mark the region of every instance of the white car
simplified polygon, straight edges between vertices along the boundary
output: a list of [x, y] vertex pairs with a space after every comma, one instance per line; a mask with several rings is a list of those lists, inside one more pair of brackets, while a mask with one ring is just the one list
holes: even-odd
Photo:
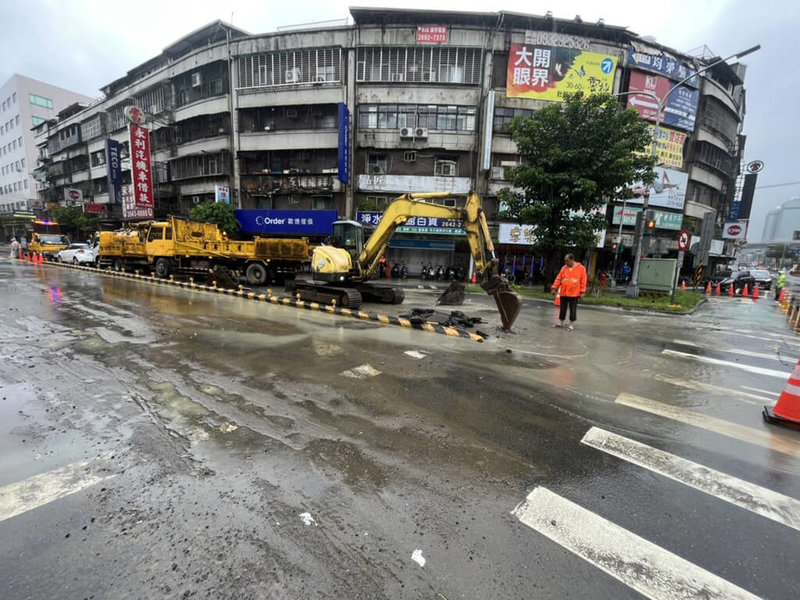
[[70, 262], [74, 264], [94, 264], [96, 255], [96, 246], [93, 247], [86, 243], [72, 243], [65, 249], [60, 251], [56, 256], [57, 262]]

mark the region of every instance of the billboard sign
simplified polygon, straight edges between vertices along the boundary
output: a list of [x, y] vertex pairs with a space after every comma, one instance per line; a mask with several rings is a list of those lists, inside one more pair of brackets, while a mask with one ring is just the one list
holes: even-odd
[[646, 186], [640, 182], [635, 183], [633, 187], [634, 198], [627, 199], [627, 204], [643, 204], [645, 194], [649, 195], [649, 207], [654, 208], [658, 207], [679, 210], [683, 211], [688, 181], [688, 174], [686, 173], [662, 167], [653, 167], [657, 177], [653, 184]]
[[684, 147], [688, 134], [672, 129], [661, 126], [659, 127], [657, 137], [655, 126], [648, 124], [650, 130], [653, 137], [656, 142], [656, 150], [657, 162], [666, 166], [681, 169], [683, 166]]
[[109, 202], [115, 204], [122, 204], [121, 193], [122, 179], [121, 156], [121, 144], [117, 141], [110, 139], [106, 139], [106, 159], [109, 197]]
[[724, 224], [722, 239], [745, 239], [747, 232], [747, 221], [739, 221], [737, 222], [729, 222]]
[[132, 184], [136, 206], [148, 207], [152, 209], [154, 205], [152, 183], [149, 130], [136, 124], [130, 123], [129, 132], [131, 156]]
[[[628, 95], [628, 107], [636, 110], [643, 119], [655, 122], [658, 109], [658, 103], [656, 99], [662, 100], [667, 97], [660, 123], [669, 126], [692, 132], [694, 130], [699, 98], [699, 91], [683, 85], [670, 93], [673, 83], [667, 78], [638, 71], [631, 71], [628, 92], [647, 92], [647, 95], [633, 93]], [[653, 94], [655, 98], [649, 95]]]
[[108, 215], [108, 204], [90, 203], [83, 203], [83, 213], [87, 214], [102, 215]]
[[515, 223], [499, 223], [498, 238], [499, 243], [504, 244], [510, 244], [533, 245], [537, 242], [534, 233], [534, 225], [522, 225]]
[[[412, 217], [407, 220], [405, 224], [396, 229], [397, 233], [434, 234], [441, 235], [465, 235], [462, 220], [433, 217]], [[377, 226], [384, 213], [377, 211], [357, 211], [356, 218], [357, 221], [368, 226]]]
[[574, 48], [511, 43], [507, 74], [507, 97], [520, 97], [561, 102], [565, 93], [583, 92], [587, 94], [612, 92], [617, 60], [616, 56], [594, 53]]
[[132, 184], [126, 184], [121, 186], [121, 199], [123, 220], [146, 220], [154, 218], [153, 207], [140, 206], [136, 204], [134, 190]]
[[[656, 210], [655, 212], [655, 228], [678, 231], [682, 231], [683, 214]], [[623, 226], [635, 226], [637, 216], [643, 209], [639, 207], [625, 207], [623, 221], [623, 207], [619, 206], [615, 206], [612, 221], [612, 225], [619, 225], [622, 219]]]
[[338, 219], [338, 214], [336, 210], [236, 210], [235, 215], [242, 227], [242, 232], [256, 234], [320, 235], [330, 235], [332, 231], [332, 223]]
[[627, 66], [631, 68], [635, 67], [659, 73], [673, 80], [680, 81], [688, 77], [686, 84], [696, 88], [700, 85], [695, 69], [685, 66], [677, 60], [668, 56], [637, 51], [632, 47], [628, 47], [627, 56]]
[[64, 199], [68, 205], [75, 205], [83, 203], [83, 193], [81, 189], [75, 188], [64, 188]]
[[343, 103], [338, 103], [338, 178], [342, 183], [349, 184], [350, 160], [350, 113], [348, 107]]
[[448, 39], [448, 26], [417, 25], [417, 30], [416, 41], [419, 43], [447, 43]]
[[215, 202], [219, 202], [227, 204], [230, 204], [230, 187], [226, 186], [215, 186]]

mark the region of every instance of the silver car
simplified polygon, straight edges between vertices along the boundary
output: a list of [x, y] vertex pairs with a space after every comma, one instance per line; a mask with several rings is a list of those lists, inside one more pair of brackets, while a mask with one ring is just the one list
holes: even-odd
[[74, 264], [91, 263], [95, 263], [96, 247], [92, 247], [86, 243], [72, 243], [65, 249], [60, 251], [56, 256], [57, 262], [70, 262]]

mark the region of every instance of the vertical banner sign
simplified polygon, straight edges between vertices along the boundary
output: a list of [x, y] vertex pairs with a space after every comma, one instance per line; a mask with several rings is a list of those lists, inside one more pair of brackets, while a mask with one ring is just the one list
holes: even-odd
[[121, 204], [122, 200], [121, 194], [122, 180], [121, 158], [120, 154], [121, 144], [115, 140], [106, 139], [106, 159], [109, 197], [110, 204]]
[[488, 171], [491, 166], [491, 151], [493, 131], [493, 123], [495, 104], [495, 90], [488, 91], [487, 102], [487, 110], [484, 133], [484, 154], [483, 169]]
[[737, 219], [745, 220], [750, 219], [750, 214], [758, 175], [755, 173], [747, 173], [744, 178], [744, 182], [742, 190], [741, 199], [738, 210]]
[[226, 186], [215, 186], [215, 202], [219, 202], [227, 204], [230, 204], [230, 187]]
[[143, 220], [154, 219], [153, 207], [136, 206], [135, 197], [132, 184], [121, 185], [121, 199], [123, 220]]
[[617, 57], [590, 52], [575, 48], [547, 46], [511, 43], [507, 74], [507, 96], [529, 98], [553, 101], [562, 101], [564, 93], [573, 93], [581, 91], [585, 94], [612, 93]]
[[350, 160], [350, 111], [344, 103], [338, 103], [338, 178], [342, 183], [349, 184]]
[[132, 183], [135, 200], [135, 205], [143, 207], [154, 207], [152, 183], [150, 150], [148, 129], [131, 123], [129, 129], [132, 171]]

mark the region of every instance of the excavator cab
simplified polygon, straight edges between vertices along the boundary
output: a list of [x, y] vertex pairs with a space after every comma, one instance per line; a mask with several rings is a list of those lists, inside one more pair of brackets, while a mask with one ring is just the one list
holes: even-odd
[[364, 245], [364, 236], [363, 227], [360, 222], [345, 220], [343, 221], [335, 221], [332, 225], [332, 231], [333, 245], [339, 248], [346, 250], [354, 260], [359, 256], [363, 249]]

